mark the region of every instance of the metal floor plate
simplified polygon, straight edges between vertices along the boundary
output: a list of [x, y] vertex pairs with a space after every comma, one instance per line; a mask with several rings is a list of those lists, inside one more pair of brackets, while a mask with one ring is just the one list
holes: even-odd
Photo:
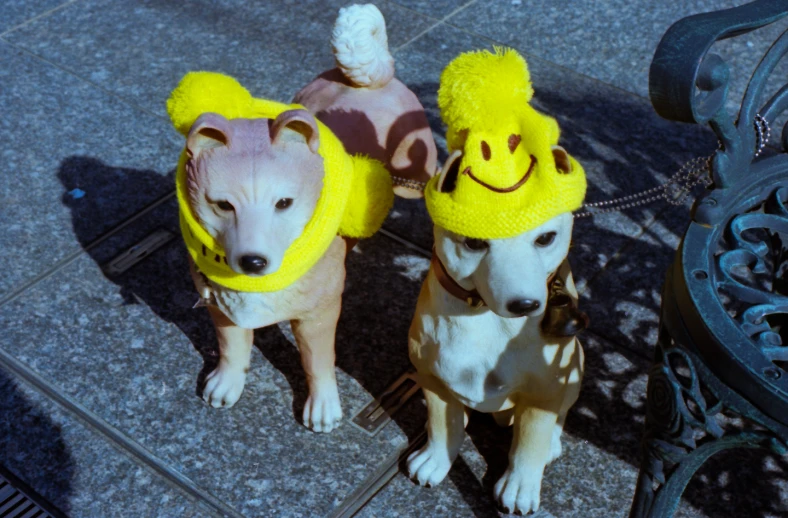
[[368, 404], [351, 419], [352, 424], [371, 436], [375, 435], [390, 421], [392, 416], [421, 388], [415, 381], [413, 369], [409, 369], [404, 373], [393, 383], [385, 389], [383, 393]]
[[10, 473], [0, 466], [0, 518], [66, 518], [64, 514], [56, 510], [49, 503], [44, 503], [43, 499]]
[[113, 259], [104, 267], [104, 271], [109, 275], [117, 275], [126, 271], [150, 255], [159, 248], [167, 243], [175, 237], [172, 233], [164, 229], [158, 229], [138, 243], [128, 249]]

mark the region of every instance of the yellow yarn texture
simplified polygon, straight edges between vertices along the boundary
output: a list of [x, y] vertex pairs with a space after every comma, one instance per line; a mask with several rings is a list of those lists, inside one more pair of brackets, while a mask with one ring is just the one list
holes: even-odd
[[[336, 235], [358, 238], [370, 237], [380, 228], [393, 203], [393, 193], [391, 179], [383, 164], [369, 158], [349, 155], [337, 137], [324, 125], [318, 121], [320, 147], [318, 152], [323, 159], [325, 168], [322, 191], [313, 215], [303, 232], [289, 247], [278, 271], [261, 277], [251, 277], [234, 272], [227, 264], [225, 254], [219, 243], [199, 224], [190, 207], [185, 167], [187, 156], [183, 151], [176, 175], [176, 190], [180, 213], [181, 231], [189, 253], [199, 269], [213, 282], [237, 291], [256, 292], [267, 292], [280, 290], [290, 285], [312, 268], [323, 255]], [[233, 78], [213, 72], [191, 72], [184, 77], [167, 101], [167, 110], [176, 129], [186, 136], [197, 118], [204, 113], [217, 113], [227, 118], [275, 118], [284, 111], [304, 108], [298, 105], [290, 105], [255, 98]]]
[[533, 94], [527, 63], [515, 50], [496, 48], [492, 52], [484, 50], [461, 54], [447, 66], [441, 76], [438, 94], [438, 104], [447, 127], [447, 143], [450, 151], [461, 150], [462, 156], [454, 189], [449, 192], [438, 192], [439, 176], [432, 178], [425, 190], [426, 206], [435, 224], [464, 236], [482, 239], [499, 239], [512, 237], [535, 228], [562, 213], [575, 210], [582, 205], [586, 189], [584, 168], [570, 156], [571, 172], [565, 173], [557, 168], [552, 148], [558, 144], [560, 131], [556, 120], [537, 111], [529, 103]]

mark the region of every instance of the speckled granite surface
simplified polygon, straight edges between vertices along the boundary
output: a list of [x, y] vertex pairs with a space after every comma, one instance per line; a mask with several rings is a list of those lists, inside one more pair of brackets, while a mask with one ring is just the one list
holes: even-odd
[[[0, 105], [4, 113], [0, 121], [0, 131], [8, 144], [3, 151], [3, 169], [0, 175], [0, 201], [5, 230], [0, 237], [0, 248], [15, 252], [0, 254], [0, 266], [5, 272], [0, 278], [0, 297], [22, 282], [34, 277], [124, 219], [129, 217], [171, 189], [172, 179], [169, 175], [181, 144], [169, 125], [158, 118], [134, 108], [62, 70], [40, 61], [0, 40]], [[126, 173], [131, 169], [138, 173], [133, 176]]]
[[[175, 206], [169, 203], [129, 228], [128, 244], [122, 234], [30, 290], [16, 300], [0, 308], [0, 324], [6, 332], [3, 347], [124, 434], [245, 515], [268, 515], [282, 508], [305, 516], [326, 514], [379, 464], [407, 439], [394, 425], [372, 439], [346, 422], [330, 435], [314, 434], [298, 423], [307, 393], [298, 353], [276, 327], [258, 332], [251, 370], [242, 399], [230, 410], [212, 410], [196, 395], [199, 376], [214, 365], [216, 358], [214, 331], [205, 311], [190, 309], [197, 296], [189, 278], [185, 250], [177, 239], [123, 275], [107, 279], [98, 266], [131, 243], [138, 236], [175, 221]], [[360, 243], [347, 262], [348, 277], [343, 313], [337, 331], [337, 361], [340, 392], [347, 418], [409, 366], [406, 345], [407, 327], [427, 260], [399, 250], [395, 243], [382, 237]], [[382, 297], [378, 294], [396, 292], [398, 297]]]
[[476, 0], [393, 0], [393, 2], [403, 7], [426, 15], [438, 20], [442, 20], [464, 9], [473, 4]]
[[106, 439], [88, 429], [79, 421], [0, 367], [0, 463], [28, 484], [41, 496], [72, 517], [169, 516], [197, 517], [206, 515], [207, 510], [191, 502], [185, 495], [169, 486], [167, 482], [147, 468], [138, 465], [111, 445]]
[[[199, 380], [216, 360], [215, 339], [206, 311], [189, 309], [196, 299], [178, 236], [176, 206], [170, 198], [97, 246], [81, 252], [106, 232], [172, 191], [172, 170], [183, 142], [166, 121], [163, 102], [179, 78], [190, 69], [218, 70], [234, 75], [256, 95], [285, 100], [332, 62], [328, 41], [335, 11], [349, 0], [252, 2], [193, 0], [185, 2], [89, 0], [26, 2], [0, 1], [0, 128], [5, 144], [0, 156], [0, 221], [9, 222], [0, 240], [0, 286], [0, 349], [42, 376], [47, 387], [96, 417], [86, 422], [39, 391], [0, 372], [0, 462], [72, 516], [207, 516], [217, 511], [187, 498], [175, 479], [156, 474], [128, 452], [141, 447], [160, 466], [194, 483], [201, 498], [216, 498], [232, 512], [244, 516], [326, 516], [336, 509], [395, 453], [423, 429], [426, 411], [420, 396], [411, 400], [375, 438], [349, 424], [350, 417], [408, 367], [406, 335], [427, 260], [403, 243], [380, 236], [361, 243], [347, 261], [348, 279], [344, 308], [337, 332], [337, 372], [345, 419], [332, 435], [311, 434], [298, 421], [307, 394], [302, 368], [286, 327], [258, 331], [246, 391], [234, 409], [216, 411], [199, 400]], [[435, 97], [441, 70], [458, 53], [504, 43], [517, 47], [529, 60], [539, 108], [559, 119], [563, 145], [583, 163], [589, 180], [588, 202], [599, 201], [659, 185], [689, 158], [710, 153], [716, 145], [709, 130], [665, 122], [655, 115], [646, 97], [648, 64], [663, 30], [683, 15], [740, 3], [733, 0], [708, 0], [686, 3], [576, 2], [569, 6], [530, 0], [380, 0], [399, 74], [425, 105], [443, 160], [447, 154]], [[587, 369], [582, 396], [567, 420], [563, 456], [547, 469], [540, 517], [626, 516], [634, 489], [643, 421], [645, 385], [656, 330], [660, 285], [688, 219], [687, 207], [655, 207], [576, 221], [571, 260], [593, 328], [586, 335]], [[366, 504], [359, 516], [499, 516], [491, 499], [492, 487], [505, 468], [511, 432], [474, 413], [462, 453], [443, 485], [424, 490], [399, 474]], [[747, 451], [713, 458], [689, 484], [678, 517], [788, 516], [788, 460]], [[714, 46], [733, 68], [732, 104], [740, 97], [753, 60], [788, 23]], [[431, 226], [422, 202], [398, 200], [385, 228], [425, 250], [432, 246]], [[124, 274], [107, 277], [100, 266], [160, 227], [177, 234], [173, 240]], [[50, 274], [3, 305], [2, 298], [40, 274]], [[112, 446], [101, 425], [115, 426], [121, 436]], [[65, 267], [61, 261], [76, 254], [78, 259]]]
[[[81, 0], [75, 4], [9, 34], [8, 40], [154, 113], [165, 115], [164, 100], [184, 74], [192, 70], [211, 70], [226, 73], [236, 78], [255, 95], [285, 102], [319, 73], [334, 66], [329, 42], [330, 34], [339, 7], [354, 3], [342, 0], [299, 2], [292, 1], [239, 3], [231, 1], [203, 2], [168, 2], [144, 0], [129, 4], [103, 0]], [[390, 46], [396, 48], [430, 27], [435, 22], [390, 2], [378, 1], [378, 5], [386, 18]]]

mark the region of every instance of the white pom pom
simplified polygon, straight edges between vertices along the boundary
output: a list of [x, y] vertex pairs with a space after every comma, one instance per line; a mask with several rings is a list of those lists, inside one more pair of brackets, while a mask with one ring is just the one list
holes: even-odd
[[338, 65], [348, 79], [358, 86], [374, 88], [385, 86], [394, 75], [394, 61], [388, 49], [385, 21], [377, 7], [371, 4], [353, 5], [340, 9], [333, 31], [331, 42]]

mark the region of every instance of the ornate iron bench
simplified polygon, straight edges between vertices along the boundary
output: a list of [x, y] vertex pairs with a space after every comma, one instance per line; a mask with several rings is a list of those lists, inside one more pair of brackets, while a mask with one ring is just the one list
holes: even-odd
[[[652, 104], [661, 116], [671, 120], [710, 125], [721, 145], [709, 161], [712, 185], [693, 205], [692, 218], [667, 275], [663, 289], [659, 335], [647, 390], [647, 409], [642, 462], [630, 517], [671, 517], [690, 478], [711, 455], [730, 448], [766, 448], [782, 456], [788, 449], [788, 205], [788, 124], [781, 131], [779, 150], [765, 146], [776, 118], [788, 108], [788, 83], [763, 103], [766, 80], [788, 48], [788, 31], [778, 38], [759, 64], [748, 85], [737, 120], [725, 110], [729, 86], [729, 68], [720, 57], [708, 52], [715, 41], [753, 31], [788, 15], [787, 0], [762, 0], [736, 8], [688, 17], [677, 22], [665, 33], [652, 61], [649, 80]], [[718, 419], [723, 410], [743, 416], [756, 426], [725, 432]]]

